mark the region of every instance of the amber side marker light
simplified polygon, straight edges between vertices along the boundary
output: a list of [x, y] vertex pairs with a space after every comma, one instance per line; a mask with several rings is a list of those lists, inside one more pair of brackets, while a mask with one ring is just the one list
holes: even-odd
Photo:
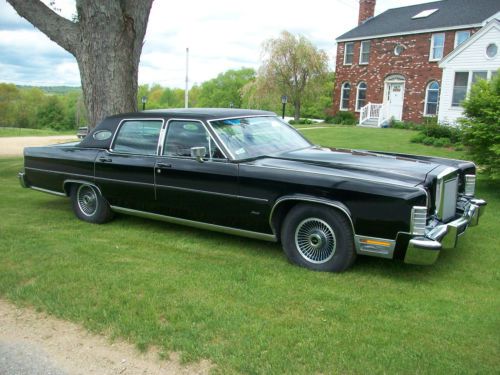
[[360, 240], [361, 243], [371, 245], [387, 246], [391, 246], [391, 244], [389, 242], [373, 240], [365, 239]]

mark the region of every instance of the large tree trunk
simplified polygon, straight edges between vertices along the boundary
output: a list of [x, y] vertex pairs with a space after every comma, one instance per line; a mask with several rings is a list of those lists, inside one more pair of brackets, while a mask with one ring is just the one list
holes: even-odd
[[70, 21], [60, 16], [38, 0], [8, 0], [18, 13], [47, 35], [51, 39], [75, 56], [78, 63], [85, 102], [89, 118], [89, 127], [93, 128], [105, 117], [113, 114], [136, 111], [137, 107], [136, 95], [137, 91], [138, 67], [149, 15], [153, 0], [142, 0], [138, 2], [134, 0], [76, 0], [78, 18], [77, 22]]

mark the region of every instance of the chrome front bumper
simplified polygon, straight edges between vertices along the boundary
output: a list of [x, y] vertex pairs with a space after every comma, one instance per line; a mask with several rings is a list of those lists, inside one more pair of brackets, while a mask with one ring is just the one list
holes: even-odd
[[28, 186], [26, 179], [25, 173], [23, 172], [19, 172], [18, 175], [19, 180], [20, 184], [23, 188], [27, 188]]
[[464, 234], [468, 227], [478, 225], [480, 217], [484, 214], [487, 202], [480, 199], [471, 199], [469, 204], [461, 217], [451, 222], [444, 224], [439, 224], [434, 227], [427, 230], [425, 236], [414, 237], [409, 241], [404, 260], [405, 263], [424, 265], [429, 265], [434, 263], [437, 259], [440, 253], [441, 249], [448, 249], [455, 248], [459, 237]]

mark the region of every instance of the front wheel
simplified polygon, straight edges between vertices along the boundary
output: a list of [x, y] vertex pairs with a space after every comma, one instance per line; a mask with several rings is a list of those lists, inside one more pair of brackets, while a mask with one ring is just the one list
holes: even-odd
[[78, 185], [73, 185], [71, 191], [72, 206], [75, 214], [79, 219], [92, 223], [96, 223], [99, 224], [104, 223], [112, 219], [112, 212], [108, 203], [104, 197], [101, 194], [97, 188], [91, 185], [83, 184]]
[[284, 220], [281, 231], [281, 238], [284, 251], [290, 261], [296, 264], [313, 270], [320, 271], [342, 272], [351, 266], [357, 257], [354, 248], [352, 227], [346, 216], [330, 207], [311, 204], [299, 204], [290, 211]]

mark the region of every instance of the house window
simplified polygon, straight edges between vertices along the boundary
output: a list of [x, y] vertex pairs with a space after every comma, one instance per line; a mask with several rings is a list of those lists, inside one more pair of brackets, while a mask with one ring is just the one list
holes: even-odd
[[488, 58], [493, 58], [497, 55], [498, 49], [497, 45], [495, 43], [491, 43], [487, 46], [486, 50], [486, 54]]
[[455, 75], [452, 100], [452, 106], [459, 107], [462, 101], [466, 98], [469, 75], [469, 72], [456, 72]]
[[454, 48], [458, 47], [461, 44], [467, 40], [470, 36], [470, 31], [468, 30], [464, 31], [458, 31], [455, 33], [455, 37]]
[[478, 81], [482, 79], [483, 80], [487, 80], [488, 76], [488, 72], [486, 71], [475, 71], [473, 72], [472, 73], [472, 84], [474, 84]]
[[356, 107], [356, 111], [360, 111], [366, 104], [366, 96], [367, 84], [364, 82], [360, 82], [357, 87]]
[[350, 43], [345, 43], [344, 58], [344, 65], [352, 65], [353, 61], [354, 53], [354, 43], [352, 42], [348, 42]]
[[348, 82], [344, 82], [342, 86], [341, 92], [341, 96], [340, 109], [343, 110], [348, 110], [349, 105], [349, 101], [351, 86]]
[[445, 34], [443, 33], [435, 33], [437, 34], [432, 34], [431, 42], [430, 55], [430, 61], [437, 61], [443, 58], [444, 52]]
[[371, 42], [369, 41], [363, 41], [361, 42], [360, 53], [359, 64], [368, 64], [369, 62], [370, 52]]
[[429, 116], [433, 116], [437, 115], [437, 111], [439, 99], [439, 83], [436, 81], [432, 81], [427, 85], [426, 92], [425, 102], [424, 115]]

